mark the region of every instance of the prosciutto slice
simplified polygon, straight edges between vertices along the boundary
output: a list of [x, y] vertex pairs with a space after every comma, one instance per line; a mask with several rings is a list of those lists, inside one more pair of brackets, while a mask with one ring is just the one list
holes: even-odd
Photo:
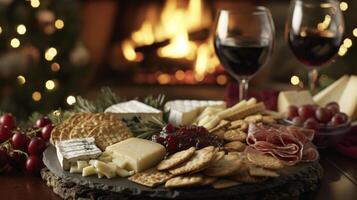
[[318, 152], [312, 143], [314, 135], [314, 131], [307, 129], [295, 127], [289, 127], [281, 125], [272, 125], [254, 124], [250, 124], [249, 126], [247, 139], [246, 140], [247, 144], [249, 145], [246, 150], [247, 152], [256, 153], [267, 154], [272, 156], [282, 161], [286, 165], [293, 165], [301, 161], [313, 161], [318, 160], [319, 156]]

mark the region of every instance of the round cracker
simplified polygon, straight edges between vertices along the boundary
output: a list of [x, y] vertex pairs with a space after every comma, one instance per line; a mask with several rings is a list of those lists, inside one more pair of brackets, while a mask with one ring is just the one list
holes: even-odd
[[242, 163], [242, 161], [238, 156], [234, 155], [224, 155], [224, 157], [216, 162], [215, 162], [204, 171], [204, 174], [208, 176], [219, 177], [228, 176], [236, 172], [241, 167]]
[[247, 136], [247, 133], [244, 132], [240, 130], [236, 129], [232, 130], [229, 130], [225, 132], [223, 138], [228, 141], [245, 141]]
[[247, 153], [247, 157], [250, 162], [260, 167], [270, 169], [280, 169], [284, 167], [283, 163], [278, 159], [274, 157], [262, 154], [251, 153]]
[[191, 158], [194, 154], [196, 149], [195, 147], [191, 147], [191, 148], [178, 152], [172, 155], [167, 159], [163, 160], [158, 164], [157, 169], [160, 170], [166, 170], [174, 167], [186, 161]]
[[199, 175], [192, 175], [190, 176], [180, 176], [169, 179], [165, 184], [165, 187], [171, 188], [184, 187], [194, 186], [201, 185], [202, 181], [203, 181], [203, 177]]

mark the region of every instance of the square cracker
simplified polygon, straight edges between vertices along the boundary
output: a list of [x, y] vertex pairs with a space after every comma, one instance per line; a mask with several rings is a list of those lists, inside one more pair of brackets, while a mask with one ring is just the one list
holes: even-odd
[[160, 185], [164, 183], [168, 180], [173, 177], [173, 175], [167, 172], [159, 171], [157, 169], [153, 168], [142, 172], [138, 173], [128, 178], [128, 180], [148, 187], [154, 187]]

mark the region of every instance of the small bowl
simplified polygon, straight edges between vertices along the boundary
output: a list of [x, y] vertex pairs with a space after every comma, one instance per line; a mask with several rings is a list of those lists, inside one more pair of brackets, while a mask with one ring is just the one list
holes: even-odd
[[[322, 149], [330, 147], [334, 147], [342, 141], [346, 133], [348, 133], [351, 129], [351, 123], [352, 122], [348, 121], [345, 123], [334, 127], [320, 126], [319, 128], [316, 132], [314, 137], [313, 142], [319, 149]], [[284, 123], [290, 125], [294, 125], [292, 121], [284, 119]]]

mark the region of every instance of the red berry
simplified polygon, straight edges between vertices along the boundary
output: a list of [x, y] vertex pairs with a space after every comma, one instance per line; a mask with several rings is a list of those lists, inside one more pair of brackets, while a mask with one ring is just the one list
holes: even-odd
[[300, 117], [304, 120], [310, 118], [310, 117], [314, 117], [314, 107], [311, 105], [304, 105], [298, 108], [298, 113]]
[[8, 158], [7, 149], [3, 147], [1, 147], [0, 150], [0, 168], [4, 167], [7, 163], [8, 162]]
[[28, 136], [21, 132], [17, 132], [12, 136], [11, 140], [11, 144], [14, 149], [22, 150], [24, 151], [26, 150], [29, 143], [30, 139]]
[[308, 118], [304, 123], [304, 127], [307, 128], [312, 129], [317, 131], [319, 127], [319, 123], [315, 120], [317, 119], [312, 118]]
[[316, 111], [315, 113], [315, 117], [318, 121], [322, 123], [326, 123], [330, 121], [332, 117], [332, 111], [326, 108], [319, 107]]
[[331, 102], [329, 103], [324, 107], [327, 109], [331, 111], [332, 112], [332, 116], [333, 115], [339, 112], [339, 104], [338, 104], [335, 102]]
[[15, 117], [11, 114], [9, 113], [4, 114], [3, 116], [1, 116], [0, 120], [0, 124], [5, 125], [11, 130], [15, 129], [16, 127], [16, 121]]
[[329, 124], [329, 125], [333, 126], [337, 126], [345, 123], [348, 121], [348, 116], [344, 113], [338, 113], [334, 115], [331, 120]]
[[1, 124], [3, 125], [0, 125], [0, 143], [4, 142], [10, 138], [11, 138], [12, 134], [10, 129], [5, 125]]
[[289, 120], [293, 119], [293, 118], [298, 116], [298, 108], [295, 106], [291, 105], [288, 107], [287, 113], [288, 119], [291, 119]]
[[43, 151], [46, 149], [46, 145], [44, 140], [43, 139], [39, 137], [34, 137], [36, 138], [32, 138], [29, 144], [27, 149], [29, 154], [32, 155], [42, 155]]
[[32, 155], [27, 158], [26, 165], [26, 171], [33, 174], [38, 174], [40, 171], [44, 166], [42, 159], [42, 157], [40, 156], [36, 156]]
[[46, 116], [45, 116], [41, 118], [36, 121], [36, 126], [39, 128], [41, 128], [49, 124], [51, 124], [51, 120]]
[[295, 117], [292, 119], [293, 125], [298, 126], [299, 126], [303, 125], [304, 121], [302, 118], [297, 116], [298, 117]]
[[46, 126], [42, 128], [41, 133], [41, 137], [46, 141], [48, 141], [50, 139], [51, 133], [54, 127], [53, 124], [50, 124], [46, 125]]

